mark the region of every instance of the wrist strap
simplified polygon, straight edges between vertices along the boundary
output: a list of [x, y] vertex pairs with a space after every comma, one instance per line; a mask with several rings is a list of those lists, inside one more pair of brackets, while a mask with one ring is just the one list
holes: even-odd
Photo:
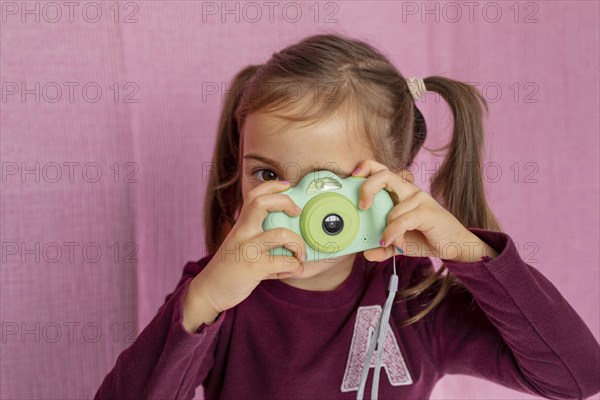
[[368, 338], [368, 349], [365, 361], [363, 366], [360, 383], [357, 394], [357, 400], [362, 400], [364, 395], [364, 389], [376, 344], [377, 346], [377, 356], [375, 366], [371, 398], [376, 400], [378, 396], [379, 374], [380, 376], [381, 363], [385, 345], [385, 340], [387, 333], [392, 304], [398, 287], [398, 277], [396, 273], [395, 256], [393, 254], [393, 274], [391, 275], [388, 289], [389, 293], [383, 310], [373, 335]]

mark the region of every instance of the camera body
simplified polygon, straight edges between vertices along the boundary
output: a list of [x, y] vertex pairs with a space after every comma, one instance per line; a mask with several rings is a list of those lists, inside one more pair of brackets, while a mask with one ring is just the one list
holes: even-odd
[[[387, 223], [387, 215], [394, 206], [392, 199], [385, 189], [380, 190], [375, 196], [371, 207], [367, 210], [358, 209], [360, 186], [367, 178], [351, 176], [343, 180], [333, 172], [326, 170], [321, 170], [307, 174], [296, 186], [278, 193], [288, 195], [303, 210], [299, 216], [291, 217], [281, 211], [269, 212], [262, 225], [264, 231], [276, 228], [287, 228], [301, 236], [306, 244], [306, 262], [317, 261], [321, 259], [337, 257], [379, 247], [379, 241]], [[270, 255], [286, 255], [293, 256], [293, 252], [283, 247], [271, 248]]]

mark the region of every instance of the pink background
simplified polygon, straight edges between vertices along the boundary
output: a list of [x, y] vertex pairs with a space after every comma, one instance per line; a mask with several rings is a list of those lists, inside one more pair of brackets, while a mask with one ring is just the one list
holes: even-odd
[[[1, 398], [90, 399], [119, 354], [151, 319], [179, 279], [185, 262], [204, 257], [202, 203], [223, 90], [207, 96], [207, 86], [224, 85], [246, 64], [265, 62], [271, 54], [311, 33], [340, 32], [366, 40], [386, 53], [405, 76], [440, 75], [478, 84], [490, 102], [490, 115], [486, 122], [486, 188], [491, 205], [525, 260], [550, 279], [599, 338], [599, 138], [599, 3], [593, 1], [513, 2], [479, 3], [471, 18], [464, 2], [428, 2], [425, 16], [423, 2], [346, 2], [277, 4], [272, 21], [263, 2], [260, 15], [243, 3], [226, 3], [237, 14], [223, 14], [222, 2], [146, 1], [119, 3], [100, 1], [102, 16], [94, 23], [96, 9], [79, 4], [70, 23], [68, 7], [62, 6], [62, 18], [55, 23], [56, 9], [42, 8], [45, 3], [26, 2], [31, 10], [38, 3], [40, 23], [21, 9], [24, 3], [3, 2], [0, 32], [2, 97], [1, 110], [2, 201], [1, 206]], [[435, 388], [433, 398], [505, 399], [532, 398], [482, 380], [464, 376], [446, 376]], [[430, 94], [420, 103], [430, 130], [426, 147], [439, 147], [448, 139], [451, 119], [447, 106]], [[425, 189], [438, 158], [423, 150], [417, 159], [416, 183]], [[62, 98], [54, 103], [56, 84], [62, 89]], [[77, 83], [70, 102], [68, 81]], [[69, 242], [76, 242], [72, 260], [69, 256]], [[35, 83], [39, 83], [40, 102], [35, 101]], [[101, 87], [101, 97], [94, 103], [95, 87]], [[68, 164], [77, 162], [70, 180]], [[32, 90], [22, 102], [21, 89]], [[294, 4], [303, 11], [297, 22]], [[37, 167], [39, 175], [22, 173]], [[58, 165], [63, 176], [54, 182]], [[103, 173], [94, 184], [94, 179], [98, 168]], [[127, 15], [138, 22], [123, 22]]]

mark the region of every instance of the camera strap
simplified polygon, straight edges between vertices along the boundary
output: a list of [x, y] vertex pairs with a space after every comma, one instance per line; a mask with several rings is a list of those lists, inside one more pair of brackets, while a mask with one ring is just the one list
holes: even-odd
[[364, 389], [376, 344], [377, 346], [377, 354], [373, 378], [371, 399], [376, 400], [378, 397], [378, 388], [381, 365], [390, 314], [393, 300], [398, 288], [398, 277], [396, 273], [395, 253], [392, 257], [393, 261], [393, 274], [391, 275], [388, 289], [389, 293], [379, 320], [375, 330], [368, 340], [368, 349], [367, 354], [362, 371], [361, 379], [357, 394], [357, 400], [362, 400], [364, 395]]

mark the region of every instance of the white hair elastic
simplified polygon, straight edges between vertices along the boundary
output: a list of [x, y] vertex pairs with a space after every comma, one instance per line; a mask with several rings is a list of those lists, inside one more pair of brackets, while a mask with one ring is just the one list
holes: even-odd
[[412, 95], [415, 101], [419, 100], [427, 91], [425, 84], [423, 79], [416, 77], [408, 77], [407, 80], [407, 84]]

